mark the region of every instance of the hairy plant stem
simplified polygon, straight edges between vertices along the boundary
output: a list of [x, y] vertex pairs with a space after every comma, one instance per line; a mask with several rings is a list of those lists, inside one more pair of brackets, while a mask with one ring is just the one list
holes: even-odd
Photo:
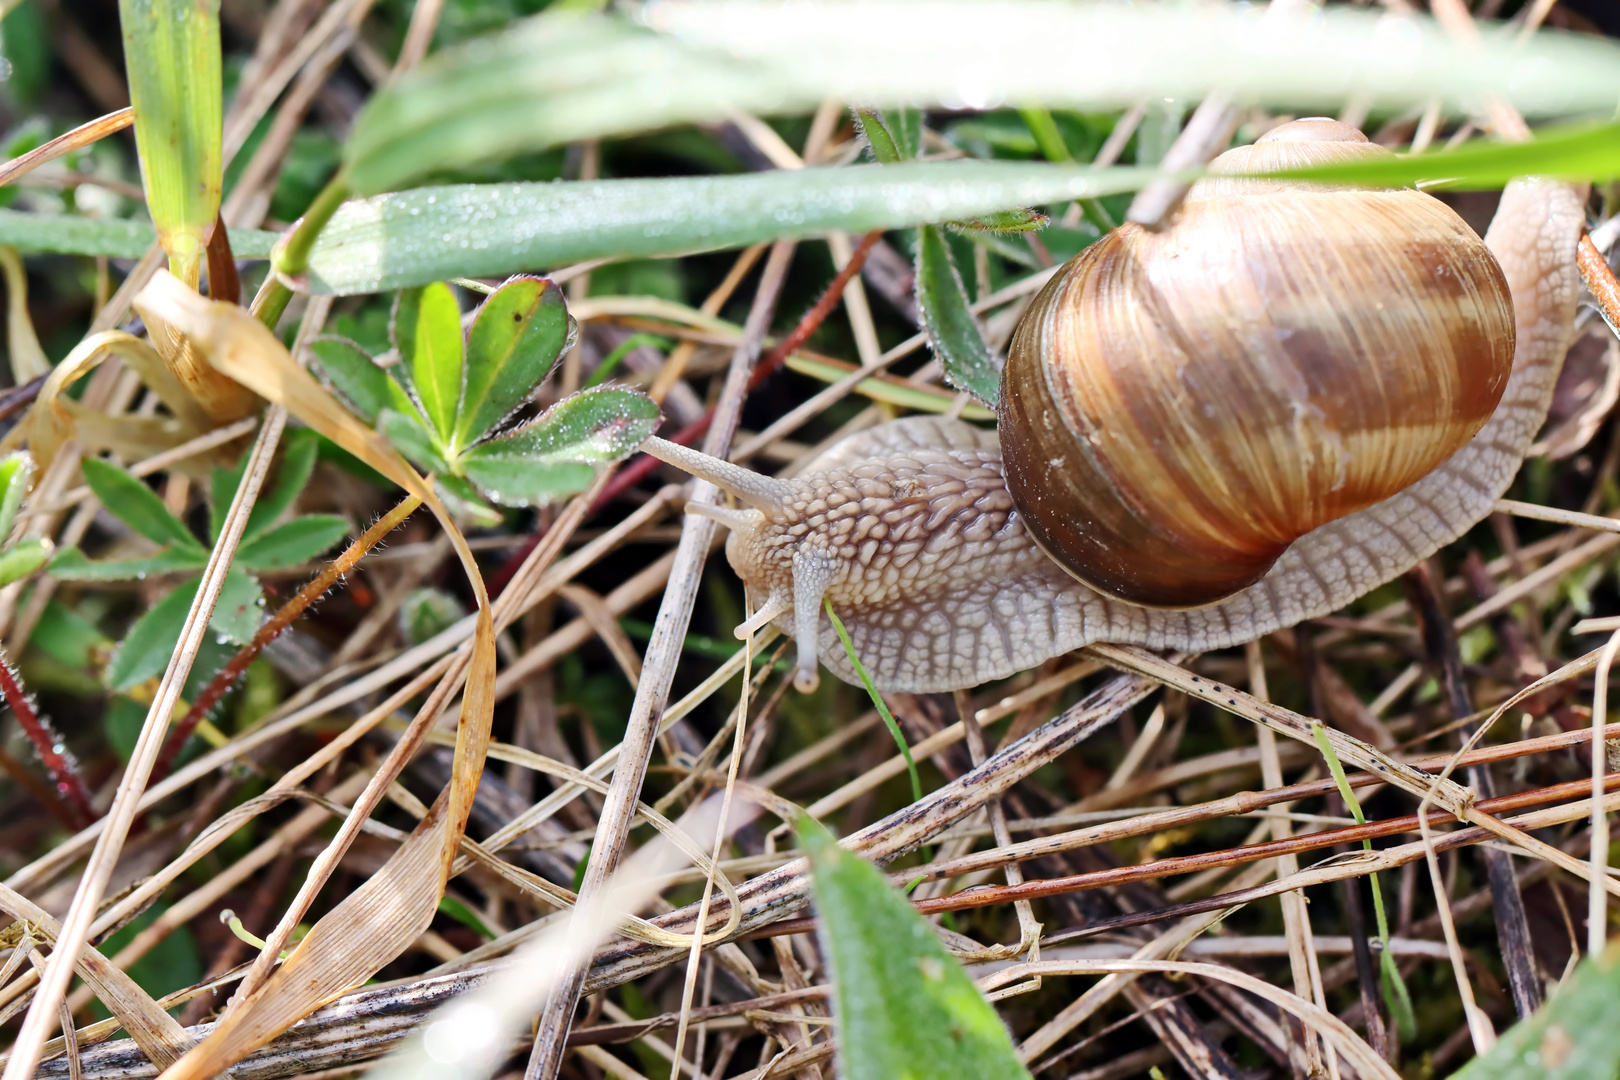
[[72, 810], [78, 829], [87, 825], [97, 817], [92, 807], [88, 790], [73, 758], [68, 754], [60, 737], [45, 718], [38, 714], [7, 658], [0, 653], [0, 693], [13, 712], [51, 778], [55, 792]]
[[179, 752], [204, 716], [214, 707], [263, 649], [297, 619], [342, 576], [350, 570], [386, 536], [401, 524], [422, 502], [417, 496], [409, 495], [368, 529], [265, 622], [250, 641], [225, 665], [193, 703], [186, 714], [173, 728], [153, 773], [153, 784], [166, 776]]

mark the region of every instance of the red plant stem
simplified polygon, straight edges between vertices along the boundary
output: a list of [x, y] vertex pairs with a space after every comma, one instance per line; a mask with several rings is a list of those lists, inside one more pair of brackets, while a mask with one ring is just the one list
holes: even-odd
[[80, 829], [96, 820], [88, 790], [74, 760], [67, 754], [59, 737], [46, 719], [37, 713], [32, 702], [22, 688], [10, 662], [0, 652], [0, 693], [15, 714], [19, 724], [34, 746], [41, 761], [52, 779], [56, 794], [72, 808]]
[[[1296, 854], [1379, 837], [1418, 831], [1420, 825], [1416, 814], [1342, 828], [1292, 836], [1286, 840], [1266, 842], [1202, 854], [1167, 858], [1140, 864], [1051, 879], [1031, 879], [1017, 885], [975, 887], [952, 895], [914, 901], [917, 912], [927, 915], [1047, 897], [1241, 864], [1290, 853]], [[1497, 814], [1591, 794], [1592, 780], [1579, 780], [1477, 802], [1474, 806], [1484, 813]], [[796, 918], [774, 923], [742, 936], [750, 939], [805, 932], [815, 928], [814, 918]], [[1437, 836], [1441, 849], [1492, 839], [1487, 829], [1475, 827]], [[1620, 772], [1605, 776], [1605, 791], [1620, 787]], [[1437, 808], [1428, 812], [1434, 821], [1446, 815]]]
[[368, 552], [420, 505], [420, 499], [412, 494], [378, 520], [276, 612], [257, 632], [249, 643], [233, 656], [198, 697], [185, 715], [172, 729], [154, 769], [148, 786], [155, 784], [167, 775], [180, 751], [204, 716], [214, 707], [264, 648], [297, 619], [344, 574], [354, 567]]
[[[882, 230], [874, 230], [862, 238], [844, 267], [836, 274], [819, 300], [801, 319], [793, 331], [756, 365], [748, 384], [748, 390], [752, 390], [777, 371], [826, 319], [840, 300], [848, 284], [859, 271], [882, 234]], [[647, 477], [661, 462], [643, 454], [635, 461], [622, 469], [604, 489], [591, 510], [593, 514]], [[498, 596], [544, 535], [543, 529], [532, 535], [489, 580], [490, 596]], [[683, 445], [690, 445], [706, 435], [715, 415], [715, 406], [711, 405], [697, 420], [668, 437], [670, 441]]]

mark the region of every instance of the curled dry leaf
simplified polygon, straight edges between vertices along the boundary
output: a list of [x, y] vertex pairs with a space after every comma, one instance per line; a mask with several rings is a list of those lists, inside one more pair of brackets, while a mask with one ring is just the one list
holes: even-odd
[[[48, 467], [63, 443], [75, 439], [85, 450], [112, 450], [129, 460], [139, 460], [174, 447], [205, 432], [213, 426], [192, 397], [171, 374], [161, 355], [147, 342], [116, 329], [86, 337], [48, 376], [27, 421], [29, 447], [42, 470]], [[173, 413], [173, 418], [110, 415], [83, 407], [65, 394], [70, 386], [102, 363], [110, 355], [118, 355]]]
[[[489, 741], [496, 668], [493, 625], [487, 595], [467, 543], [431, 487], [379, 435], [340, 405], [299, 365], [269, 330], [240, 307], [206, 300], [166, 272], [159, 272], [134, 303], [147, 322], [158, 318], [183, 336], [214, 368], [291, 413], [429, 505], [455, 546], [479, 600], [478, 620], [467, 666], [451, 666], [447, 681], [466, 673], [452, 779], [417, 827], [379, 871], [319, 920], [282, 965], [235, 1001], [211, 1036], [163, 1074], [166, 1079], [214, 1077], [325, 1003], [360, 984], [405, 950], [431, 922], [465, 828]], [[419, 740], [427, 724], [412, 724]], [[368, 812], [364, 796], [357, 804], [357, 812]]]

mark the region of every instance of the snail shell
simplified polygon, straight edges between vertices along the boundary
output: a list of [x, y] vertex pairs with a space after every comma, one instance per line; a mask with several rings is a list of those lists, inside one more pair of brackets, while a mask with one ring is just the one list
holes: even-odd
[[[1514, 323], [1507, 281], [1485, 243], [1444, 203], [1414, 189], [1372, 190], [1225, 177], [1196, 184], [1171, 228], [1158, 231], [1127, 223], [1070, 261], [1035, 298], [1012, 339], [1003, 378], [1000, 432], [1008, 485], [1035, 541], [1074, 576], [1101, 592], [1144, 606], [1196, 607], [1222, 599], [1259, 580], [1289, 545], [1313, 529], [1378, 502], [1421, 478], [1472, 438], [1496, 408], [1512, 368]], [[1251, 172], [1391, 155], [1352, 127], [1329, 119], [1285, 123], [1253, 145], [1226, 152], [1212, 166], [1218, 173]]]
[[821, 606], [830, 599], [876, 687], [886, 690], [932, 692], [972, 687], [1099, 640], [1195, 651], [1234, 645], [1334, 610], [1415, 565], [1482, 519], [1512, 480], [1545, 416], [1570, 337], [1580, 282], [1574, 253], [1584, 220], [1584, 187], [1530, 180], [1509, 184], [1487, 238], [1511, 293], [1516, 341], [1511, 373], [1497, 405], [1471, 440], [1403, 489], [1309, 531], [1286, 548], [1259, 580], [1221, 601], [1191, 610], [1148, 607], [1110, 597], [1078, 581], [1039, 548], [1004, 479], [1003, 456], [1015, 416], [1004, 415], [1000, 436], [960, 421], [925, 416], [903, 419], [851, 436], [790, 479], [769, 477], [655, 438], [643, 449], [732, 493], [745, 507], [687, 506], [729, 527], [727, 554], [757, 612], [750, 624], [774, 623], [797, 640], [799, 687], [814, 686], [818, 660], [846, 682], [858, 681]]

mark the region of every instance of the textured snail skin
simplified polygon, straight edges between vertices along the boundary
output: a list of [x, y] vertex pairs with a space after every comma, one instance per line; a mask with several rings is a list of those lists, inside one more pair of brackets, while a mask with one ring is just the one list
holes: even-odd
[[[1009, 489], [1037, 543], [1081, 581], [1132, 604], [1185, 608], [1215, 603], [1258, 581], [1296, 538], [1403, 489], [1456, 452], [1493, 414], [1513, 365], [1514, 323], [1507, 283], [1485, 244], [1449, 206], [1413, 188], [1365, 190], [1227, 176], [1196, 184], [1170, 229], [1154, 230], [1128, 223], [1087, 248], [1055, 275], [1031, 304], [1011, 341], [1002, 383], [1000, 428]], [[1393, 156], [1353, 127], [1330, 119], [1285, 123], [1256, 143], [1223, 153], [1211, 166], [1219, 172], [1255, 172]]]
[[646, 451], [721, 486], [752, 507], [746, 510], [705, 509], [731, 529], [726, 552], [755, 606], [799, 644], [800, 687], [813, 686], [817, 659], [846, 682], [858, 681], [821, 606], [828, 599], [843, 620], [863, 665], [880, 689], [916, 692], [950, 691], [1001, 678], [1087, 644], [1102, 641], [1191, 650], [1224, 648], [1332, 611], [1412, 567], [1483, 519], [1514, 477], [1546, 414], [1570, 336], [1580, 281], [1575, 260], [1585, 193], [1565, 184], [1527, 180], [1509, 184], [1486, 239], [1511, 290], [1517, 336], [1512, 373], [1495, 411], [1470, 441], [1431, 472], [1390, 498], [1315, 529], [1293, 543], [1259, 581], [1218, 604], [1187, 610], [1140, 607], [1101, 595], [1072, 578], [1035, 545], [1003, 480], [1001, 447], [994, 433], [954, 420], [909, 417], [860, 433], [835, 446], [794, 479], [772, 479], [655, 438]]

